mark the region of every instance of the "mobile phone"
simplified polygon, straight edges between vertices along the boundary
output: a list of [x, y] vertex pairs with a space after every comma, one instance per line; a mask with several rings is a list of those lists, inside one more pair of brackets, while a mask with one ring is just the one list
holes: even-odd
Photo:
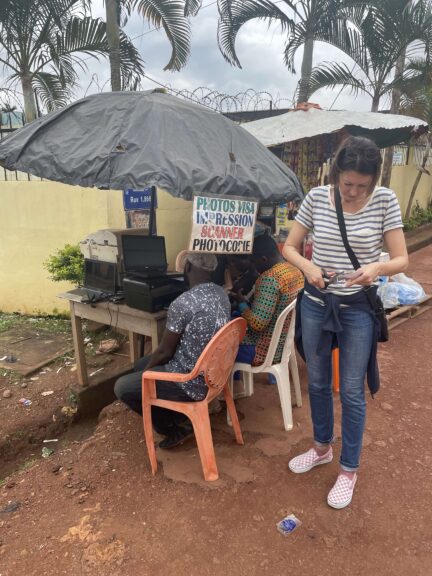
[[347, 280], [351, 280], [356, 278], [362, 275], [362, 271], [359, 269], [352, 272], [349, 272], [344, 274], [344, 278]]

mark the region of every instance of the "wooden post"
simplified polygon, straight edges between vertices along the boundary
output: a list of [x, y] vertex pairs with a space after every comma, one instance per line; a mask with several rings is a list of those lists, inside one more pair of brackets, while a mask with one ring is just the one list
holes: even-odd
[[88, 380], [85, 353], [84, 341], [82, 331], [82, 322], [81, 317], [75, 315], [74, 302], [70, 300], [71, 321], [72, 331], [76, 361], [78, 381], [83, 386], [88, 386]]

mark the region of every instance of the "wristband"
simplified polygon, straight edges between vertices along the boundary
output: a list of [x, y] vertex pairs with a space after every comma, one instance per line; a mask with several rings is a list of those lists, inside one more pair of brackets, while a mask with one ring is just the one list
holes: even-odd
[[238, 308], [240, 312], [241, 313], [242, 313], [247, 309], [249, 309], [249, 305], [245, 302], [241, 302], [238, 304]]

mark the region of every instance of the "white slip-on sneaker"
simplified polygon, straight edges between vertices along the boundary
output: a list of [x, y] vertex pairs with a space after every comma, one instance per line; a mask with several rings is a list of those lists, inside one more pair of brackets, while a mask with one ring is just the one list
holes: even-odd
[[330, 446], [328, 451], [323, 455], [319, 456], [314, 447], [306, 452], [297, 456], [290, 460], [288, 465], [291, 471], [295, 473], [303, 473], [307, 472], [316, 466], [329, 463], [332, 461], [333, 457], [332, 447]]
[[357, 478], [357, 474], [351, 479], [344, 474], [340, 473], [335, 484], [328, 494], [327, 502], [329, 506], [336, 509], [340, 509], [344, 508], [350, 504], [353, 496], [354, 488], [356, 484]]

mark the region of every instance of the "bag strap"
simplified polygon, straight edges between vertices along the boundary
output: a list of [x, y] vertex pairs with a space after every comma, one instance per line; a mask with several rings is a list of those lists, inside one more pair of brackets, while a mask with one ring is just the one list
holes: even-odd
[[[354, 268], [356, 270], [361, 267], [359, 262], [356, 256], [349, 243], [347, 235], [345, 222], [343, 214], [341, 199], [339, 189], [334, 185], [334, 198], [338, 222], [342, 239], [347, 253]], [[370, 304], [372, 309], [375, 310], [375, 304], [373, 296], [371, 295], [369, 287], [368, 288], [364, 287], [363, 289]]]
[[360, 264], [349, 243], [346, 230], [345, 222], [343, 214], [341, 199], [339, 189], [334, 185], [334, 197], [337, 216], [339, 226], [341, 235], [346, 251], [355, 270], [360, 269]]

